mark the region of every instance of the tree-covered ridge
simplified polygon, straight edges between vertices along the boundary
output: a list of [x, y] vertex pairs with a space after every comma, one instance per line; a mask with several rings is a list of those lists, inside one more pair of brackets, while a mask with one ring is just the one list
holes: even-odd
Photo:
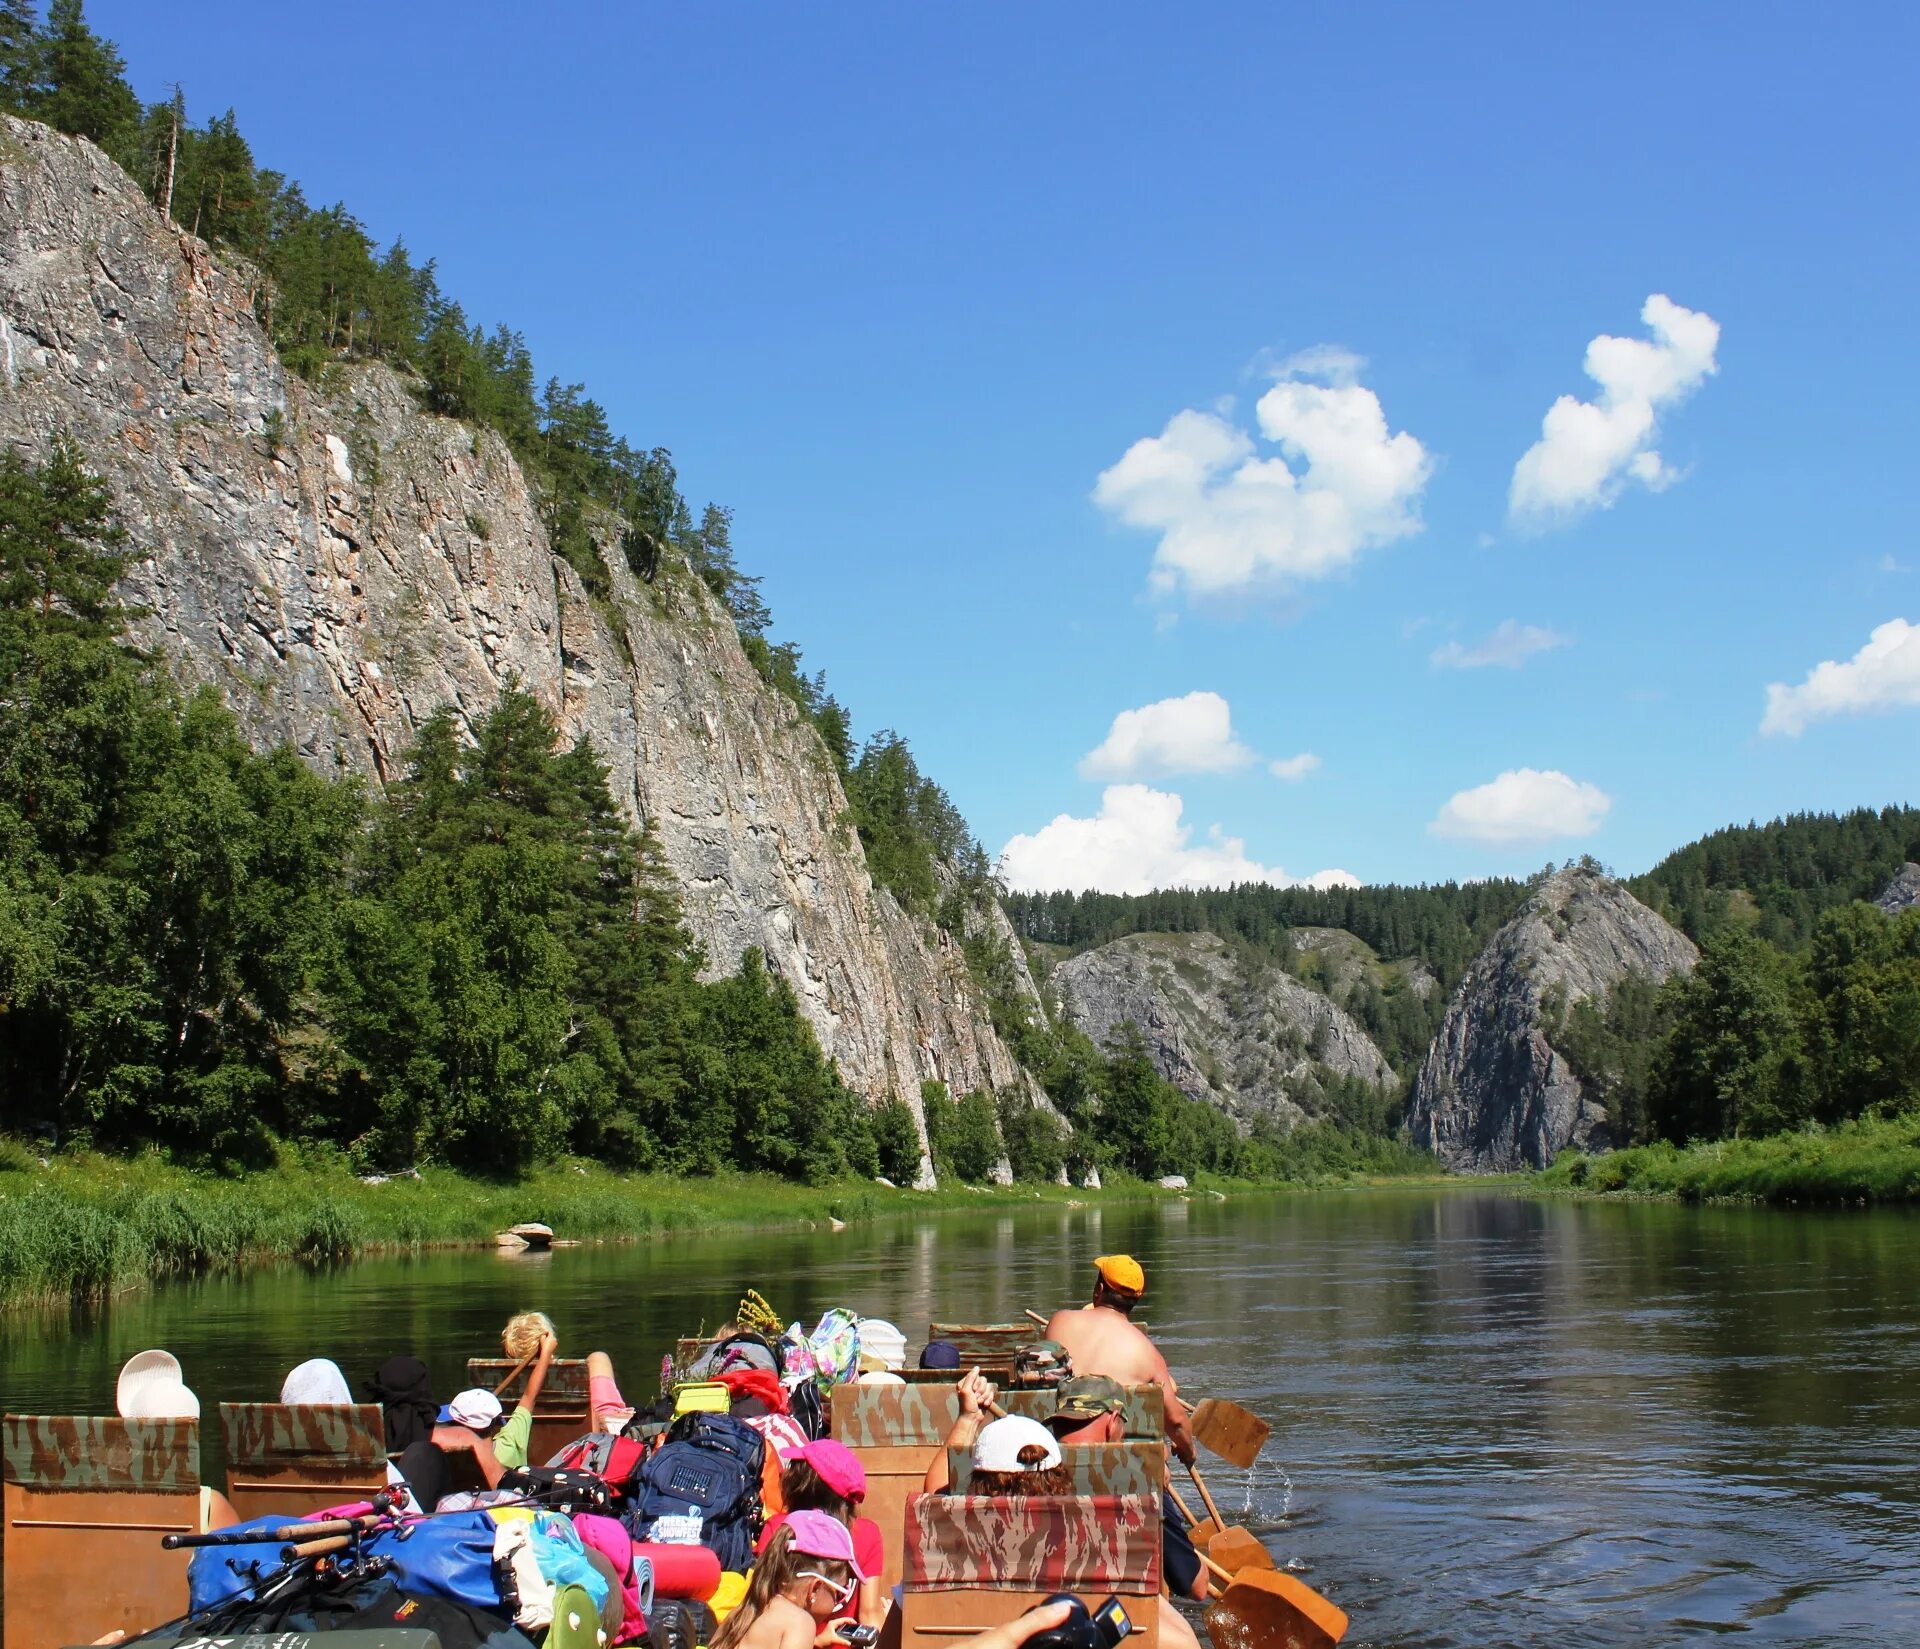
[[503, 325], [481, 327], [440, 286], [433, 260], [418, 261], [399, 237], [383, 249], [343, 203], [315, 207], [294, 180], [257, 163], [232, 110], [194, 126], [182, 95], [142, 107], [117, 48], [88, 28], [81, 0], [53, 0], [42, 23], [31, 0], [0, 0], [0, 107], [92, 140], [117, 161], [176, 225], [240, 256], [259, 271], [255, 308], [289, 368], [313, 378], [338, 364], [379, 361], [402, 373], [425, 409], [493, 430], [504, 439], [533, 487], [551, 548], [575, 569], [591, 597], [605, 602], [611, 589], [603, 554], [619, 554], [642, 579], [691, 577], [724, 604], [758, 673], [799, 707], [821, 736], [848, 794], [850, 820], [877, 880], [923, 917], [934, 911], [933, 864], [978, 859], [971, 834], [943, 790], [921, 774], [903, 737], [885, 729], [856, 744], [849, 712], [826, 689], [824, 672], [806, 673], [798, 646], [770, 639], [772, 616], [754, 578], [736, 563], [730, 510], [710, 502], [696, 518], [682, 494], [669, 449], [628, 443], [582, 384], [540, 379], [523, 333]]
[[1810, 813], [1716, 831], [1678, 850], [1626, 886], [1699, 943], [1732, 925], [1749, 926], [1771, 943], [1798, 952], [1811, 943], [1820, 917], [1828, 910], [1877, 897], [1905, 862], [1920, 860], [1920, 808], [1890, 806], [1877, 810], [1863, 808], [1842, 814]]

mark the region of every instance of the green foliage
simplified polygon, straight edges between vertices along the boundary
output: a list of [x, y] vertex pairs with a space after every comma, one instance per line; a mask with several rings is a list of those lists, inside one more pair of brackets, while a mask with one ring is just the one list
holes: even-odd
[[1059, 1118], [1045, 1108], [1031, 1104], [1023, 1093], [1011, 1092], [1001, 1096], [998, 1106], [999, 1131], [1014, 1178], [1023, 1182], [1046, 1182], [1054, 1179], [1066, 1163], [1068, 1139]]
[[1920, 808], [1890, 807], [1837, 814], [1798, 814], [1763, 825], [1733, 827], [1713, 833], [1674, 853], [1645, 875], [1628, 882], [1629, 889], [1700, 943], [1729, 926], [1745, 926], [1780, 948], [1799, 952], [1809, 946], [1818, 920], [1826, 911], [1876, 897], [1905, 861], [1920, 859]]
[[1533, 1182], [1543, 1190], [1635, 1197], [1672, 1197], [1691, 1202], [1730, 1201], [1802, 1205], [1920, 1202], [1920, 1117], [1908, 1115], [1893, 1119], [1867, 1119], [1756, 1138], [1703, 1142], [1684, 1147], [1663, 1141], [1595, 1157], [1566, 1152]]

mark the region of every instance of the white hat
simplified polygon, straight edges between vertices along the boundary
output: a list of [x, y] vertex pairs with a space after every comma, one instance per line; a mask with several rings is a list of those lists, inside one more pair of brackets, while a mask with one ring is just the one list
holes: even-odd
[[[976, 1470], [1013, 1473], [1048, 1469], [1060, 1465], [1062, 1458], [1060, 1446], [1051, 1433], [1037, 1421], [1025, 1416], [1014, 1415], [994, 1419], [978, 1433], [973, 1450], [973, 1465]], [[1018, 1456], [1030, 1445], [1044, 1449], [1046, 1457], [1031, 1465], [1022, 1462]]]
[[116, 1388], [116, 1409], [122, 1418], [199, 1418], [199, 1401], [184, 1384], [181, 1365], [173, 1355], [163, 1350], [147, 1350], [130, 1358], [119, 1373]]
[[353, 1400], [348, 1382], [336, 1363], [328, 1359], [314, 1358], [301, 1363], [287, 1374], [280, 1392], [280, 1404], [288, 1405], [338, 1406], [351, 1404]]
[[477, 1431], [485, 1431], [500, 1421], [503, 1411], [500, 1401], [493, 1393], [482, 1388], [473, 1388], [460, 1392], [441, 1408], [438, 1418], [440, 1422], [461, 1425]]
[[859, 1375], [855, 1383], [863, 1385], [906, 1385], [905, 1381], [899, 1374], [884, 1370], [870, 1370]]

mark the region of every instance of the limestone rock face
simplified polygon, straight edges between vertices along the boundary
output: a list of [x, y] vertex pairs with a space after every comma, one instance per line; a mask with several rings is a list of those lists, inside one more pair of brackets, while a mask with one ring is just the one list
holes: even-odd
[[1407, 1119], [1414, 1142], [1433, 1151], [1451, 1167], [1474, 1173], [1546, 1166], [1562, 1148], [1600, 1149], [1610, 1144], [1606, 1114], [1549, 1041], [1542, 1000], [1556, 986], [1566, 1008], [1588, 997], [1602, 997], [1619, 980], [1630, 975], [1659, 981], [1692, 968], [1698, 955], [1691, 941], [1608, 877], [1585, 869], [1567, 869], [1545, 879], [1515, 917], [1499, 930], [1460, 983], [1415, 1082]]
[[284, 740], [323, 770], [391, 779], [422, 720], [445, 705], [476, 719], [513, 680], [553, 710], [568, 736], [590, 735], [625, 809], [655, 826], [711, 972], [730, 972], [751, 945], [787, 980], [846, 1081], [873, 1099], [896, 1093], [918, 1110], [920, 1081], [937, 1076], [955, 1090], [1033, 1086], [991, 1027], [961, 954], [871, 882], [833, 765], [809, 724], [751, 668], [726, 617], [687, 579], [645, 587], [610, 553], [613, 601], [593, 604], [572, 568], [550, 552], [525, 476], [497, 436], [420, 411], [405, 382], [382, 366], [338, 369], [316, 386], [287, 373], [253, 313], [259, 275], [165, 223], [123, 173], [88, 143], [0, 117], [0, 440], [41, 450], [54, 432], [68, 431], [111, 486], [136, 556], [123, 593], [146, 612], [136, 634], [186, 682], [214, 684], [260, 746]]
[[1264, 1114], [1292, 1124], [1313, 1113], [1318, 1096], [1317, 1078], [1323, 1071], [1385, 1087], [1394, 1080], [1389, 1064], [1358, 1024], [1334, 1003], [1275, 966], [1249, 962], [1214, 933], [1142, 934], [1129, 935], [1062, 961], [1049, 976], [1063, 1016], [1103, 1047], [1114, 1029], [1129, 1020], [1138, 1026], [1160, 1072], [1189, 1096], [1218, 1105], [1244, 1125]]
[[1895, 914], [1920, 904], [1920, 864], [1909, 862], [1903, 866], [1875, 901], [1879, 908], [1891, 914]]

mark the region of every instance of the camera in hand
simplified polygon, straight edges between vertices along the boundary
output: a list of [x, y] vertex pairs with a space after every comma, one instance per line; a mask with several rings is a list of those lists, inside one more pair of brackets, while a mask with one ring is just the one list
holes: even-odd
[[1072, 1611], [1065, 1622], [1028, 1640], [1025, 1649], [1115, 1649], [1125, 1641], [1131, 1630], [1131, 1620], [1118, 1598], [1111, 1596], [1091, 1611], [1077, 1596], [1062, 1592], [1045, 1599], [1045, 1605], [1068, 1603]]

